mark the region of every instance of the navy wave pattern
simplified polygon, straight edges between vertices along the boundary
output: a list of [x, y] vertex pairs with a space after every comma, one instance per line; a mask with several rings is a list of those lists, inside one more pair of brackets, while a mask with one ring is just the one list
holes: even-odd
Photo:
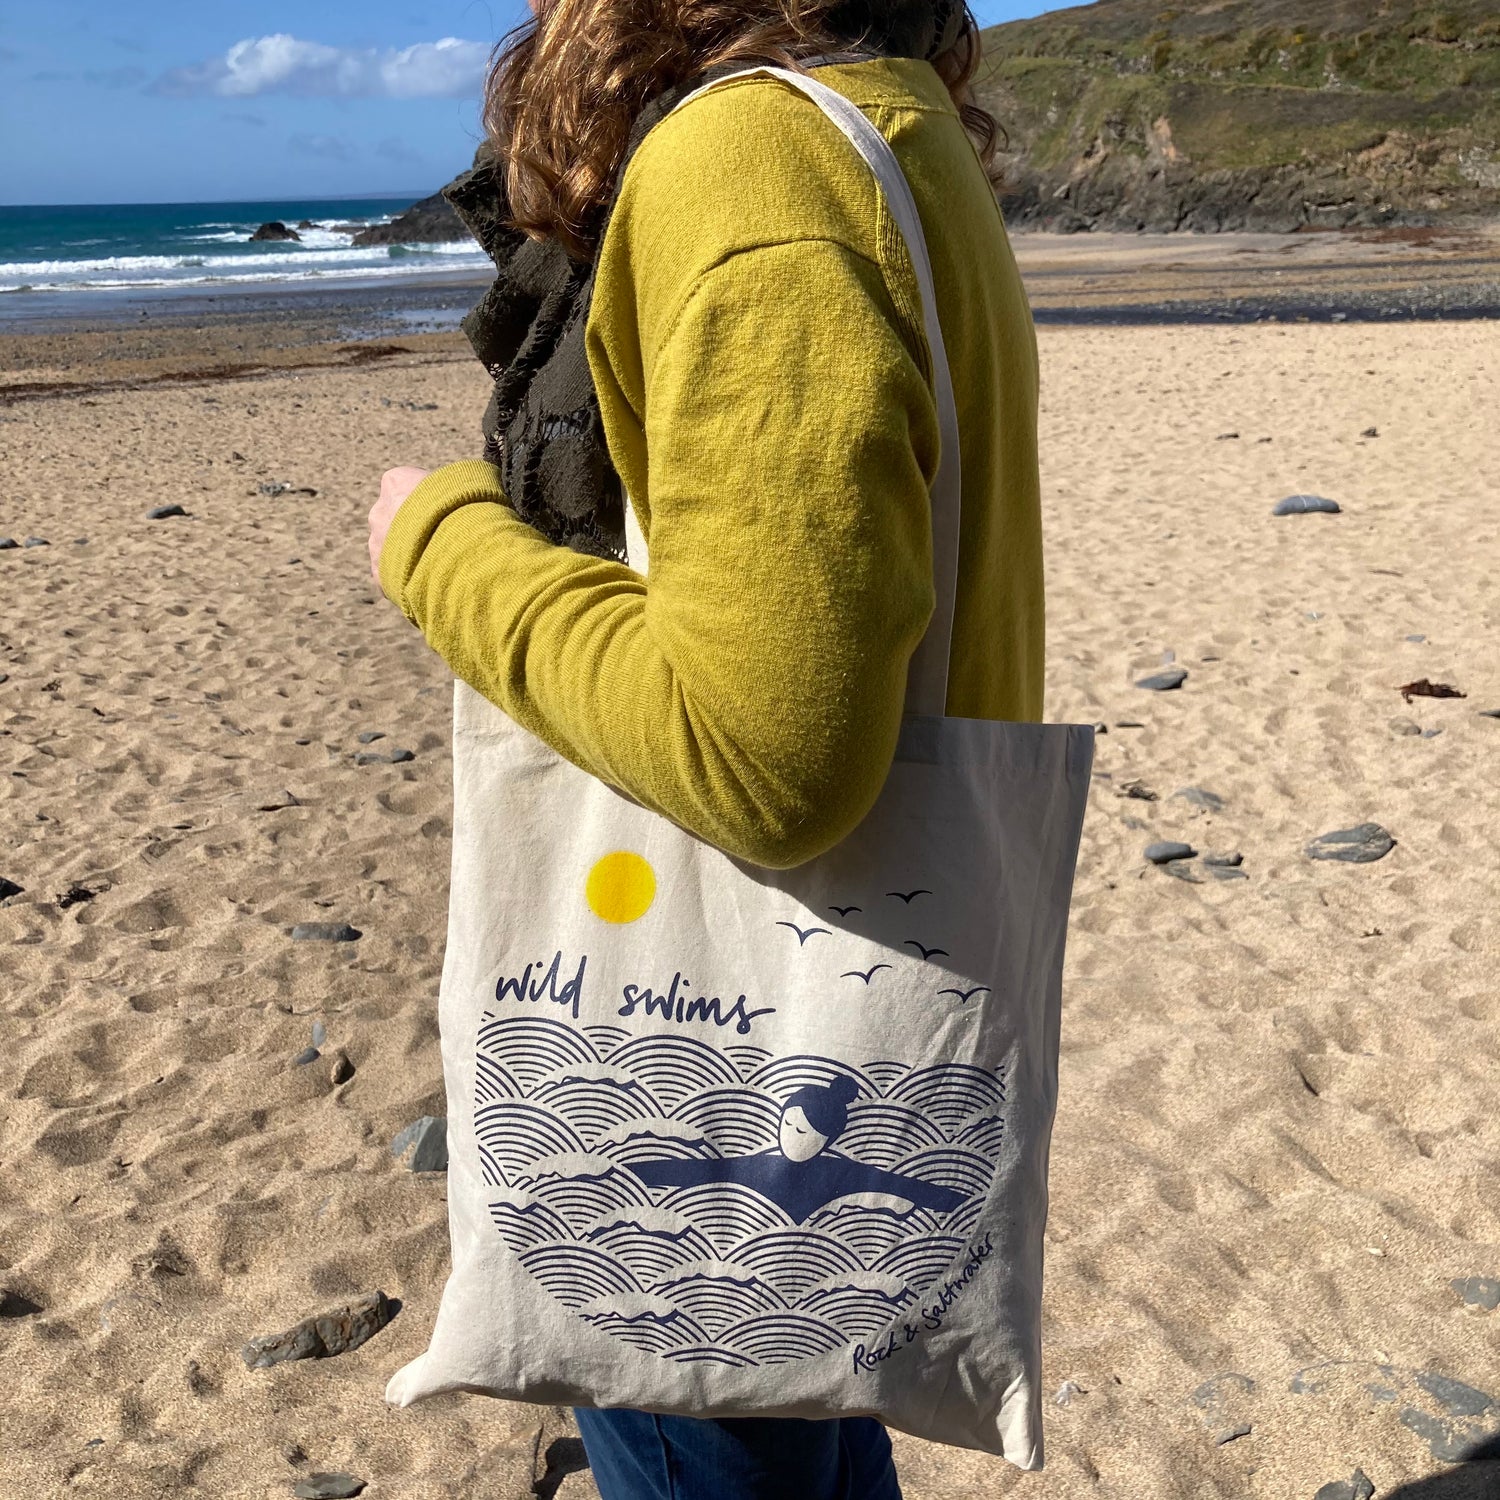
[[[749, 1044], [714, 1048], [690, 1036], [633, 1036], [613, 1024], [577, 1028], [540, 1016], [498, 1018], [487, 1012], [478, 1035], [473, 1119], [496, 1232], [534, 1278], [589, 1325], [641, 1351], [682, 1363], [744, 1368], [816, 1357], [875, 1339], [965, 1254], [983, 1208], [1004, 1139], [1004, 1077], [966, 1063], [916, 1068], [891, 1058], [854, 1066], [810, 1054], [780, 1058]], [[858, 1089], [835, 1150], [859, 1163], [960, 1192], [965, 1201], [945, 1214], [884, 1193], [855, 1193], [827, 1204], [798, 1223], [780, 1206], [739, 1181], [649, 1187], [629, 1169], [642, 1161], [740, 1157], [776, 1147], [782, 1106], [797, 1089], [850, 1078]]]

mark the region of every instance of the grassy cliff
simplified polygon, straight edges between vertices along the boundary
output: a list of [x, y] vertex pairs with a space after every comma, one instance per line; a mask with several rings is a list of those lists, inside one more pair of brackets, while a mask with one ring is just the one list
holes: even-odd
[[1460, 222], [1500, 218], [1500, 0], [1209, 0], [1175, 6], [1156, 0], [1100, 0], [1094, 4], [986, 29], [976, 92], [1010, 136], [1005, 210], [1012, 223], [1058, 229], [1268, 229]]

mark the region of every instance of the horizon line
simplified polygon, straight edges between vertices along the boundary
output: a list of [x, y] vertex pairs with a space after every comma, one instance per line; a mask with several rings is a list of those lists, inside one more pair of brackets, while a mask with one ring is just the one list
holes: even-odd
[[290, 202], [338, 202], [377, 199], [409, 199], [413, 203], [433, 195], [434, 191], [398, 191], [325, 194], [311, 193], [290, 193], [275, 197], [212, 199], [153, 198], [86, 202], [62, 202], [0, 203], [0, 209], [43, 208], [100, 208], [104, 207], [254, 205]]

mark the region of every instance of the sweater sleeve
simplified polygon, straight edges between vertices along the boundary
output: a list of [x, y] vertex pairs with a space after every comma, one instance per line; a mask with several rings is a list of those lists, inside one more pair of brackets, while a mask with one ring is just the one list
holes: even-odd
[[646, 373], [644, 427], [649, 483], [649, 576], [553, 545], [504, 506], [495, 468], [470, 462], [450, 465], [425, 478], [396, 513], [380, 563], [382, 585], [457, 675], [572, 762], [728, 853], [763, 867], [793, 867], [847, 836], [874, 803], [891, 765], [902, 712], [907, 666], [933, 608], [928, 487], [937, 464], [938, 436], [934, 398], [902, 337], [879, 267], [837, 241], [811, 239], [762, 245], [732, 255], [691, 282]]

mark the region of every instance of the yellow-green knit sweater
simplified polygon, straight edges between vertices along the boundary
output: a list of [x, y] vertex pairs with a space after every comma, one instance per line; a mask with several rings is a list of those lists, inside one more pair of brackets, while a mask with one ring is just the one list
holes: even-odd
[[[761, 866], [792, 867], [833, 846], [859, 822], [878, 796], [895, 752], [908, 662], [933, 608], [928, 491], [938, 464], [938, 424], [918, 289], [908, 255], [869, 170], [834, 124], [798, 90], [765, 75], [724, 83], [661, 120], [634, 154], [600, 252], [586, 342], [609, 448], [650, 546], [649, 576], [553, 545], [508, 510], [492, 465], [453, 462], [426, 477], [396, 513], [380, 562], [382, 585], [459, 677], [568, 759], [726, 852]], [[815, 75], [861, 107], [891, 145], [912, 187], [927, 239], [959, 417], [964, 513], [948, 714], [1034, 721], [1042, 711], [1043, 605], [1036, 437], [1037, 377], [1034, 330], [994, 197], [941, 79], [925, 61], [887, 58], [818, 68]]]

